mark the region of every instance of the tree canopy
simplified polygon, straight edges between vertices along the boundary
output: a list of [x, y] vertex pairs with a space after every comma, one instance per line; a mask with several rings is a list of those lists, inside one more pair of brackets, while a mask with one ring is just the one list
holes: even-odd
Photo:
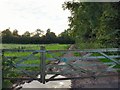
[[77, 45], [81, 48], [90, 48], [107, 47], [119, 47], [120, 43], [120, 9], [120, 2], [113, 2], [115, 3], [106, 2], [102, 3], [98, 2], [77, 2], [71, 1], [73, 2], [68, 1], [70, 2], [65, 2], [63, 5], [63, 9], [67, 9], [71, 12], [71, 16], [69, 18], [69, 30], [70, 34], [74, 37], [76, 41], [76, 45]]
[[62, 32], [60, 35], [56, 36], [56, 34], [49, 29], [48, 28], [45, 35], [44, 32], [44, 31], [40, 29], [36, 29], [35, 32], [33, 32], [25, 31], [23, 35], [19, 35], [19, 33], [17, 29], [13, 30], [13, 31], [12, 33], [9, 27], [8, 29], [4, 30], [1, 32], [2, 38], [2, 43], [8, 43], [23, 44], [49, 44], [53, 43], [68, 44], [73, 44], [74, 42], [75, 41], [71, 38], [70, 37], [66, 31]]

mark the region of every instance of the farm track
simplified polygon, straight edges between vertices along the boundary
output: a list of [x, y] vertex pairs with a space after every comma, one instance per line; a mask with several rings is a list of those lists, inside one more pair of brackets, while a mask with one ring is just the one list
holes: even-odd
[[[89, 78], [79, 79], [75, 79], [71, 80], [71, 88], [120, 88], [119, 86], [120, 86], [119, 84], [118, 86], [120, 79], [119, 81], [120, 77], [119, 75], [118, 77], [118, 73], [117, 71], [111, 72], [106, 72], [108, 73], [104, 72], [99, 72], [100, 69], [101, 70], [105, 69], [109, 66], [104, 65], [100, 66], [96, 66], [88, 67], [89, 66], [77, 68], [78, 69], [82, 68], [86, 70], [98, 70], [98, 72], [94, 73], [94, 75], [110, 75], [117, 74], [117, 76], [110, 76], [104, 77], [100, 77], [92, 78], [94, 77]], [[81, 60], [78, 60], [72, 63], [87, 64], [85, 65], [92, 64], [102, 64], [100, 61], [95, 59], [96, 60], [89, 60], [85, 61]], [[85, 74], [85, 73], [76, 74], [78, 73], [74, 74], [69, 74], [64, 76], [69, 77], [77, 77], [90, 76], [90, 73]], [[73, 55], [72, 53], [68, 53], [63, 56], [65, 57], [72, 57]], [[69, 49], [74, 49], [74, 48], [73, 44]], [[82, 55], [84, 55], [87, 53], [82, 53]], [[68, 68], [68, 70], [72, 70], [70, 69]]]

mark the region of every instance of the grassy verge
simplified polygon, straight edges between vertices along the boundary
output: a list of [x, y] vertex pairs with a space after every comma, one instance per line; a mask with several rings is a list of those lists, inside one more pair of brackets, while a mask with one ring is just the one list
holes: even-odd
[[[102, 61], [101, 62], [105, 63], [110, 62], [114, 62], [109, 59], [105, 58], [102, 58], [98, 60]], [[93, 53], [92, 56], [101, 56], [101, 54], [97, 53]], [[118, 55], [118, 53], [107, 53], [105, 54], [112, 55]], [[120, 68], [120, 65], [116, 65], [112, 68]], [[116, 61], [120, 59], [115, 59]]]

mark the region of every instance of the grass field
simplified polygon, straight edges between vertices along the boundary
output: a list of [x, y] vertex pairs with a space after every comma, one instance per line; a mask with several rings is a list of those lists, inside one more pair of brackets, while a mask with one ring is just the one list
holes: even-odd
[[[25, 58], [26, 59], [22, 62], [20, 63], [23, 64], [39, 64], [40, 62], [40, 53], [38, 53], [34, 55], [32, 53], [34, 52], [4, 52], [4, 56], [11, 57], [12, 57], [12, 59], [8, 59], [10, 58], [7, 59], [12, 61], [12, 63], [15, 63]], [[46, 50], [64, 50], [68, 48], [69, 46], [70, 45], [62, 44], [50, 44], [42, 45], [38, 45], [32, 44], [34, 45], [30, 44], [23, 45], [21, 44], [3, 44], [2, 47], [4, 49], [16, 49], [20, 50], [18, 49], [22, 50], [20, 49], [29, 50], [40, 50], [40, 46], [45, 46]], [[61, 53], [53, 53], [54, 56], [60, 56], [63, 54]], [[47, 52], [46, 55], [47, 58], [49, 58], [53, 56], [49, 54]], [[13, 60], [14, 57], [18, 57], [14, 59]], [[48, 62], [48, 60], [45, 61]], [[27, 56], [27, 60], [26, 58]]]
[[[3, 61], [4, 59], [3, 67], [4, 65], [4, 70], [5, 72], [3, 74], [4, 77], [21, 77], [26, 75], [22, 72], [20, 71], [22, 70], [26, 70], [30, 72], [34, 71], [35, 72], [41, 71], [40, 70], [40, 53], [33, 55], [32, 54], [31, 56], [32, 52], [4, 52], [4, 55], [8, 57], [13, 57], [12, 58], [4, 58]], [[0, 49], [13, 49], [20, 50], [18, 49], [23, 50], [21, 49], [28, 50], [40, 50], [40, 46], [45, 46], [46, 50], [64, 50], [68, 49], [70, 45], [64, 44], [39, 44], [41, 45], [37, 44], [2, 44], [2, 48], [1, 46]], [[12, 64], [16, 64], [18, 62], [22, 60], [25, 60], [19, 63], [20, 64], [25, 64], [22, 66], [18, 66], [17, 69], [12, 66]], [[47, 53], [46, 56], [47, 57], [46, 60], [46, 64], [50, 62], [47, 60], [48, 56], [49, 58], [51, 57], [52, 59], [52, 56], [51, 55]], [[59, 56], [63, 54], [61, 53], [54, 53], [53, 52], [54, 56]], [[7, 83], [10, 84], [10, 81], [6, 80], [4, 82], [6, 85]], [[32, 67], [28, 65], [33, 65], [31, 64], [37, 65], [39, 66]], [[26, 64], [28, 66], [23, 66]], [[14, 57], [16, 57], [18, 58], [13, 58]], [[30, 58], [29, 56], [30, 55]]]
[[[45, 44], [40, 45], [36, 44], [3, 44], [2, 47], [4, 49], [15, 49], [22, 50], [20, 49], [29, 50], [40, 50], [40, 46], [45, 46], [46, 50], [64, 50], [68, 48], [69, 46], [70, 45], [62, 44], [49, 44], [43, 45]], [[13, 61], [16, 62], [17, 62], [21, 59], [23, 59], [27, 57], [33, 53], [31, 52], [5, 52], [4, 55], [6, 56], [15, 57], [19, 57], [15, 60]], [[40, 63], [40, 53], [37, 54], [33, 56], [31, 56], [28, 58], [23, 62], [21, 63], [24, 64], [36, 64]], [[55, 53], [56, 57], [57, 56], [63, 55], [60, 53]], [[50, 58], [52, 56], [49, 54], [45, 54], [47, 55], [45, 56]]]
[[[66, 44], [45, 44], [47, 45], [43, 44], [40, 45], [36, 44], [3, 44], [2, 47], [4, 49], [14, 49], [23, 50], [21, 49], [28, 50], [40, 50], [40, 46], [45, 46], [46, 50], [64, 50], [68, 48], [70, 46]], [[16, 56], [22, 58], [30, 55], [31, 54], [33, 53], [31, 52], [5, 52], [4, 54], [5, 56], [9, 56], [16, 57]], [[31, 57], [29, 58], [24, 62], [22, 63], [27, 64], [35, 64], [40, 63], [40, 60], [36, 60], [33, 61], [33, 59], [35, 58]], [[37, 56], [37, 59], [41, 58], [40, 57], [40, 53], [37, 54], [33, 56], [36, 58]], [[62, 54], [60, 53], [55, 53], [55, 55], [59, 56]], [[51, 57], [51, 55], [47, 54], [46, 53], [46, 57]]]
[[[45, 46], [46, 50], [64, 50], [68, 48], [69, 46], [70, 45], [62, 44], [49, 44], [43, 45], [45, 44], [41, 45], [37, 45], [33, 44], [34, 45], [30, 44], [23, 44], [25, 45], [19, 44], [3, 44], [2, 47], [4, 49], [18, 49], [22, 50], [20, 49], [29, 50], [40, 50], [40, 46]], [[33, 53], [31, 52], [5, 52], [4, 55], [7, 56], [14, 57], [18, 57], [18, 59], [16, 59], [16, 62], [23, 58], [27, 57]], [[40, 53], [36, 54], [35, 55], [31, 57], [31, 56], [28, 58], [23, 62], [21, 63], [28, 64], [36, 64], [40, 63], [40, 59], [39, 61], [40, 57]], [[60, 53], [53, 53], [57, 56], [63, 55]], [[50, 58], [52, 56], [48, 54], [45, 54], [47, 55], [45, 56]], [[34, 59], [37, 58], [37, 60]]]
[[69, 45], [65, 44], [2, 44], [2, 48], [1, 46], [0, 49], [21, 49], [34, 50], [39, 50], [40, 48], [40, 46], [45, 46], [47, 50], [55, 50], [64, 49], [68, 48]]
[[[5, 74], [4, 76], [11, 77], [19, 77], [24, 76], [26, 75], [21, 72], [19, 73], [15, 72], [18, 70], [26, 70], [31, 72], [32, 71], [36, 72], [40, 71], [40, 67], [36, 66], [34, 67], [30, 67], [29, 65], [33, 64], [40, 65], [40, 53], [33, 55], [33, 56], [26, 59], [22, 62], [19, 63], [22, 64], [27, 64], [28, 66], [21, 66], [16, 69], [17, 68], [10, 67], [12, 66], [9, 64], [13, 63], [14, 64], [22, 59], [25, 59], [23, 58], [30, 56], [28, 55], [32, 54], [32, 52], [5, 52], [5, 54], [3, 55], [8, 56], [17, 57], [15, 56], [19, 57], [15, 59], [9, 59], [3, 64], [7, 66], [7, 67], [5, 68], [7, 73], [9, 74]], [[46, 50], [64, 50], [68, 49], [70, 45], [62, 44], [39, 44], [41, 45], [37, 44], [3, 44], [1, 48], [2, 49], [17, 49], [32, 50], [40, 50], [40, 46], [45, 46]], [[54, 57], [63, 55], [65, 53], [53, 53], [53, 55], [47, 53], [46, 56], [47, 57], [46, 59], [46, 64], [50, 62], [47, 59], [47, 58], [54, 58]], [[111, 62], [111, 60], [107, 59], [98, 59], [102, 62]], [[101, 56], [101, 55], [97, 53], [93, 53], [95, 54], [92, 54], [92, 56]], [[74, 53], [75, 56], [81, 56], [80, 53]], [[119, 68], [120, 68], [120, 66], [117, 65], [114, 67]], [[5, 81], [6, 84], [7, 82], [10, 83], [10, 81]], [[9, 73], [9, 70], [11, 72], [12, 70], [12, 73]], [[9, 65], [11, 66], [9, 67], [8, 67]]]

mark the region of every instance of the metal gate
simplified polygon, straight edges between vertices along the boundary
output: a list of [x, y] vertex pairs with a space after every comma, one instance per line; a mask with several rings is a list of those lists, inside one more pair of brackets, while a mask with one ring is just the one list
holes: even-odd
[[[46, 82], [51, 81], [62, 80], [75, 79], [92, 78], [110, 76], [117, 75], [119, 75], [115, 73], [111, 74], [100, 74], [96, 75], [96, 72], [102, 73], [111, 72], [116, 72], [120, 70], [120, 56], [119, 54], [120, 50], [117, 48], [96, 49], [77, 50], [45, 50], [45, 47], [43, 46], [42, 45], [40, 50], [21, 50], [3, 49], [2, 51], [3, 69], [2, 67], [3, 76], [3, 80], [9, 79], [12, 80], [37, 80], [41, 83], [45, 84]], [[97, 69], [89, 69], [92, 67], [98, 67], [96, 66], [106, 67], [104, 68], [99, 70]], [[83, 74], [83, 76], [78, 77], [74, 77], [74, 74]], [[59, 75], [62, 75], [67, 77], [65, 78], [55, 78]], [[103, 59], [104, 61], [105, 57], [108, 61], [106, 62], [102, 62], [98, 59]], [[47, 77], [45, 76], [50, 74], [54, 75], [53, 76], [49, 78], [45, 78]], [[70, 54], [71, 54], [72, 52], [72, 56], [64, 56]], [[85, 53], [85, 55], [80, 55], [81, 53]], [[96, 61], [96, 63], [92, 63], [92, 61]], [[68, 76], [70, 75], [73, 75], [73, 77]], [[40, 77], [37, 76], [40, 75]]]

